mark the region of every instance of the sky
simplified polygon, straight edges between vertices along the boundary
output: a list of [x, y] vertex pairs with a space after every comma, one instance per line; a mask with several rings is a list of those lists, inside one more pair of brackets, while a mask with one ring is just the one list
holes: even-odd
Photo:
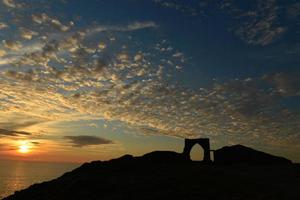
[[286, 157], [296, 162], [300, 162], [300, 5], [297, 0], [226, 0], [222, 1], [212, 0], [78, 0], [0, 0], [0, 159], [49, 161], [54, 162], [84, 162], [94, 160], [106, 160], [126, 154], [139, 155], [156, 150], [182, 151], [184, 138], [210, 137], [211, 149], [217, 149], [223, 146], [240, 144], [273, 154]]

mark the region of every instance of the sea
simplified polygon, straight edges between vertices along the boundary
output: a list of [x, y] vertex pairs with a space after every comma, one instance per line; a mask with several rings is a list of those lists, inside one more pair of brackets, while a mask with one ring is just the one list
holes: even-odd
[[8, 161], [0, 160], [0, 199], [12, 194], [16, 191], [26, 188], [33, 184], [51, 180], [58, 177], [62, 175], [66, 172], [70, 171], [80, 166], [80, 164], [68, 163], [51, 163], [43, 162], [21, 161]]

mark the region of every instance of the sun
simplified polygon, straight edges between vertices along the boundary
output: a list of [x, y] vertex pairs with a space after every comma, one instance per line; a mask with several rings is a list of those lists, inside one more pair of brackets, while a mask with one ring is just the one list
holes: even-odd
[[30, 147], [27, 142], [22, 142], [20, 146], [18, 148], [18, 152], [24, 154], [26, 154], [30, 152]]

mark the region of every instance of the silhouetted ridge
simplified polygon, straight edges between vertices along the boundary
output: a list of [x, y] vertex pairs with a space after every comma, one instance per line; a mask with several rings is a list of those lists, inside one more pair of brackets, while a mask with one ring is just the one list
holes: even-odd
[[[221, 148], [215, 151], [215, 155], [216, 163], [198, 162], [194, 162], [190, 160], [184, 154], [168, 151], [155, 151], [144, 155], [140, 157], [134, 157], [131, 155], [125, 155], [119, 158], [108, 161], [94, 161], [90, 163], [86, 163], [74, 170], [65, 174], [57, 179], [39, 184], [35, 184], [4, 199], [5, 200], [64, 200], [68, 199], [77, 200], [85, 200], [126, 199], [130, 200], [139, 199], [147, 200], [158, 199], [200, 199], [204, 200], [209, 199], [270, 199], [274, 200], [279, 199], [300, 199], [300, 195], [298, 186], [300, 185], [300, 167], [294, 164], [280, 165], [291, 162], [287, 159], [274, 156], [240, 145], [234, 146]], [[269, 165], [254, 165], [254, 163], [263, 163]], [[234, 165], [234, 163], [245, 163], [242, 165]]]
[[180, 153], [169, 151], [156, 151], [145, 154], [141, 157], [140, 158], [141, 161], [148, 162], [159, 163], [163, 163], [167, 162], [168, 163], [185, 162], [187, 161], [184, 156]]
[[289, 160], [285, 158], [276, 156], [259, 151], [253, 149], [242, 145], [236, 145], [232, 146], [227, 146], [220, 149], [214, 151], [214, 162], [218, 164], [220, 163], [225, 164], [245, 163], [252, 164], [289, 164], [293, 163]]

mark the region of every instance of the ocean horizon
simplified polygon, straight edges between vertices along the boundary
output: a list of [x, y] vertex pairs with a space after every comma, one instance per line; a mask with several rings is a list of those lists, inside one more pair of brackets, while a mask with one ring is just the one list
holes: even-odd
[[81, 165], [80, 163], [64, 163], [29, 161], [4, 160], [0, 160], [0, 199], [12, 194], [16, 191], [24, 189], [28, 187], [33, 184], [51, 180], [56, 178], [67, 172], [72, 170]]

